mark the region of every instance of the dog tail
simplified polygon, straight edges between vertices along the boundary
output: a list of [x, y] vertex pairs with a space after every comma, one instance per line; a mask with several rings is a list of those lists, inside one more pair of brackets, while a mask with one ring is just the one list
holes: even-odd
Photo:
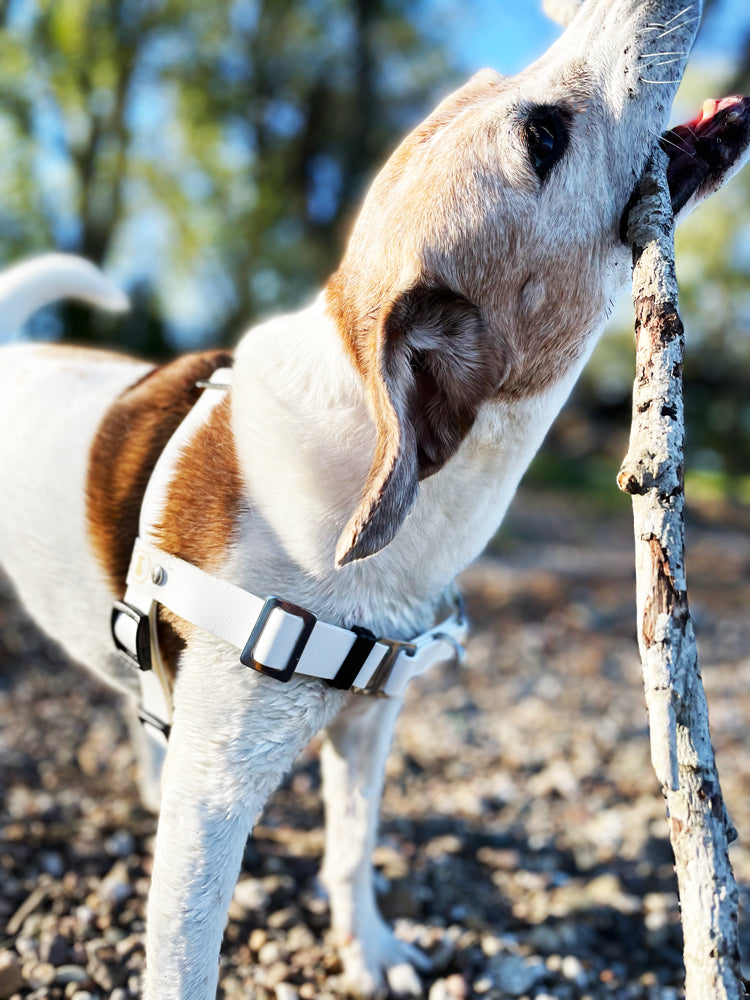
[[118, 312], [126, 311], [129, 307], [127, 296], [93, 264], [82, 258], [71, 254], [51, 253], [32, 258], [15, 265], [0, 274], [0, 334], [6, 335], [20, 328], [36, 310], [54, 301], [65, 298], [77, 299], [109, 311]]

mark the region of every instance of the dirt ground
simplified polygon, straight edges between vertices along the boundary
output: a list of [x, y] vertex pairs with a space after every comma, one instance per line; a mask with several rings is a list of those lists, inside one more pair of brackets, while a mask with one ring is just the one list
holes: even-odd
[[[462, 584], [474, 628], [466, 665], [434, 671], [411, 686], [390, 761], [376, 858], [381, 907], [402, 934], [433, 952], [437, 971], [424, 985], [430, 1000], [525, 997], [537, 1000], [675, 1000], [682, 995], [681, 935], [663, 802], [652, 772], [634, 628], [631, 522], [627, 500], [607, 515], [590, 511], [582, 500], [523, 492], [493, 550], [464, 575]], [[3, 583], [0, 589], [0, 928], [0, 996], [126, 1000], [137, 995], [143, 960], [143, 917], [155, 820], [138, 805], [131, 748], [115, 697], [71, 665], [23, 618]], [[255, 838], [249, 843], [220, 961], [223, 996], [289, 999], [339, 997], [340, 966], [327, 932], [327, 904], [315, 877], [322, 843], [317, 746], [313, 744], [269, 804]], [[724, 795], [740, 837], [731, 852], [743, 902], [750, 903], [750, 547], [749, 512], [700, 510], [692, 512], [688, 532], [690, 594]], [[742, 933], [750, 973], [750, 921]]]

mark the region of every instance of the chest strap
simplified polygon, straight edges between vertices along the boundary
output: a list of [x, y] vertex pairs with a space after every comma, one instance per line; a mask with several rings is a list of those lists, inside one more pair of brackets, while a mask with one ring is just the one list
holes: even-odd
[[457, 593], [453, 613], [437, 626], [407, 641], [378, 637], [363, 627], [349, 629], [321, 622], [313, 613], [276, 596], [258, 597], [160, 549], [151, 538], [152, 526], [160, 520], [165, 494], [182, 447], [207, 418], [231, 382], [231, 370], [219, 369], [213, 374], [199, 400], [177, 430], [159, 458], [148, 485], [141, 510], [140, 535], [133, 550], [124, 600], [113, 605], [112, 632], [115, 645], [139, 670], [141, 689], [141, 720], [148, 725], [150, 734], [164, 741], [168, 735], [173, 711], [169, 678], [161, 658], [157, 635], [157, 612], [159, 605], [238, 649], [241, 663], [283, 683], [296, 674], [322, 679], [335, 688], [385, 696], [401, 696], [410, 680], [436, 665], [462, 659], [468, 626]]
[[[307, 610], [277, 597], [260, 598], [138, 539], [135, 546], [128, 575], [128, 586], [124, 601], [115, 605], [112, 625], [116, 646], [141, 668], [143, 681], [153, 668], [155, 610], [159, 605], [238, 649], [242, 664], [283, 683], [297, 674], [327, 681], [333, 687], [376, 695], [401, 696], [410, 680], [434, 666], [461, 658], [468, 627], [458, 597], [453, 613], [438, 625], [407, 642], [379, 637], [362, 628], [350, 629], [327, 624]], [[169, 717], [168, 706], [150, 684], [147, 692], [144, 688], [144, 709], [155, 720]]]

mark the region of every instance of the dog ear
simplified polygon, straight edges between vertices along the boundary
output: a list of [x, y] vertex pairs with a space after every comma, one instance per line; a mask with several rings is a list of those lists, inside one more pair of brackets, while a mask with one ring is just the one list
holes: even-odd
[[438, 471], [456, 451], [472, 425], [480, 405], [497, 392], [504, 367], [502, 353], [487, 332], [480, 310], [463, 296], [445, 289], [419, 285], [400, 294], [382, 310], [376, 326], [372, 368], [364, 373], [377, 435], [374, 455], [362, 497], [339, 540], [336, 553], [337, 566], [375, 554], [392, 540], [417, 499], [419, 481]]

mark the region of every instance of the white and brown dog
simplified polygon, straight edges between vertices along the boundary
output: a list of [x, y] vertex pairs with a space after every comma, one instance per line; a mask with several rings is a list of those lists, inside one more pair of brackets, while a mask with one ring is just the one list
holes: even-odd
[[[171, 726], [161, 787], [161, 807], [148, 912], [145, 998], [207, 1000], [217, 992], [217, 953], [246, 838], [269, 794], [313, 734], [326, 727], [323, 760], [327, 829], [324, 875], [349, 977], [363, 993], [383, 990], [394, 966], [426, 967], [425, 957], [396, 939], [377, 912], [370, 866], [385, 757], [407, 677], [454, 652], [462, 623], [454, 618], [430, 633], [447, 588], [495, 532], [521, 476], [581, 370], [631, 269], [620, 225], [644, 164], [665, 123], [700, 17], [700, 0], [588, 0], [547, 55], [513, 79], [483, 71], [439, 106], [400, 146], [373, 183], [340, 268], [310, 307], [250, 330], [232, 355], [191, 355], [160, 368], [108, 353], [30, 345], [6, 347], [0, 357], [0, 558], [29, 610], [72, 655], [140, 699], [140, 674], [150, 713]], [[745, 160], [750, 140], [750, 101], [707, 102], [699, 119], [670, 134], [670, 180], [675, 208], [683, 214], [723, 183]], [[0, 305], [28, 312], [44, 300], [71, 293], [114, 308], [121, 302], [103, 277], [71, 260], [53, 256], [11, 271], [0, 288]], [[146, 777], [161, 765], [162, 748], [141, 738]]]

